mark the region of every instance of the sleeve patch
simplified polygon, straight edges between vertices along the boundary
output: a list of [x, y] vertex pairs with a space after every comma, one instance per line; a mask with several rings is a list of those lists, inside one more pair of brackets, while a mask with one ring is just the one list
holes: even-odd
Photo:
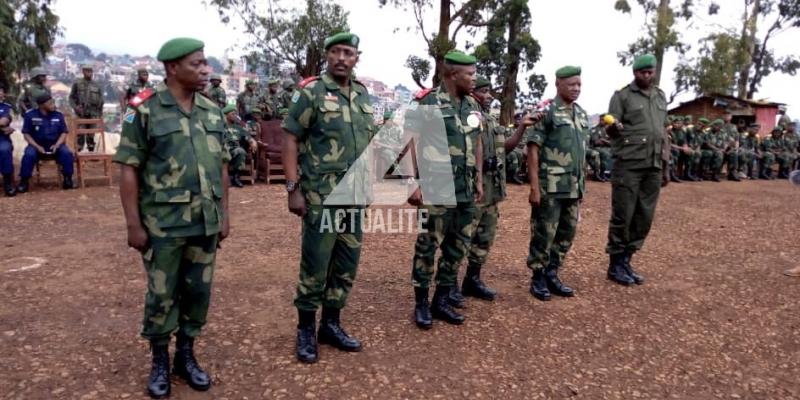
[[123, 118], [124, 122], [129, 123], [133, 123], [134, 121], [135, 115], [135, 111], [132, 107], [128, 107], [125, 113]]

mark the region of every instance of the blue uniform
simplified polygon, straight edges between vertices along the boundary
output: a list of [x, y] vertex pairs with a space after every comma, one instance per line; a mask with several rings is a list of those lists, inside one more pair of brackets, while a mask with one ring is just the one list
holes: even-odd
[[[0, 174], [5, 175], [13, 175], [13, 145], [10, 136], [0, 132]], [[5, 118], [12, 119], [11, 112], [11, 105], [0, 101], [0, 119]]]
[[[30, 135], [38, 145], [42, 146], [47, 151], [56, 143], [60, 135], [68, 132], [67, 126], [64, 117], [62, 113], [55, 111], [45, 115], [38, 109], [34, 109], [27, 112], [24, 117], [22, 132], [24, 134]], [[73, 164], [74, 156], [66, 144], [62, 144], [55, 151], [53, 155], [56, 161], [62, 168], [62, 174], [70, 177], [73, 173]], [[39, 154], [35, 147], [28, 145], [25, 150], [21, 165], [20, 177], [26, 179], [32, 176], [33, 169], [42, 154]]]

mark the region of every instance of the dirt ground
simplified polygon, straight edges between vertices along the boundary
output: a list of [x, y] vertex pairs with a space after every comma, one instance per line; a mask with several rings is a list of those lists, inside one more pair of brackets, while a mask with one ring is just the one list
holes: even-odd
[[[624, 288], [605, 280], [607, 257], [603, 254], [610, 201], [610, 185], [590, 183], [576, 242], [563, 269], [562, 278], [577, 290], [577, 297], [541, 303], [528, 294], [529, 271], [524, 267], [529, 235], [527, 192], [522, 186], [510, 186], [510, 199], [502, 204], [498, 238], [483, 277], [501, 293], [495, 303], [468, 300], [465, 325], [456, 327], [437, 322], [431, 331], [419, 331], [410, 319], [414, 301], [409, 275], [414, 236], [405, 234], [375, 234], [366, 236], [358, 278], [343, 319], [346, 328], [366, 345], [362, 353], [347, 354], [322, 346], [320, 363], [311, 366], [296, 363], [293, 353], [296, 317], [292, 302], [299, 258], [300, 222], [285, 209], [285, 195], [280, 185], [260, 185], [232, 191], [233, 232], [219, 253], [209, 322], [198, 345], [199, 358], [215, 381], [210, 393], [195, 393], [182, 381], [173, 380], [173, 399], [298, 399], [492, 398], [673, 399], [800, 399], [800, 280], [781, 275], [800, 261], [797, 231], [799, 190], [782, 181], [673, 184], [663, 191], [653, 231], [634, 264], [649, 279], [643, 287]], [[149, 369], [148, 345], [138, 335], [146, 279], [137, 253], [127, 248], [117, 188], [96, 187], [66, 192], [47, 187], [0, 203], [0, 399], [145, 399], [144, 385]]]

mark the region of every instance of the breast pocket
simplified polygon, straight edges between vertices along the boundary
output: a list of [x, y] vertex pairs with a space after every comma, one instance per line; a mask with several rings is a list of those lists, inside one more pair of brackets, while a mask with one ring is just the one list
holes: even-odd
[[185, 139], [189, 136], [184, 136], [182, 128], [178, 118], [171, 118], [160, 121], [151, 127], [150, 136], [152, 152], [156, 157], [162, 160], [169, 160], [172, 156], [177, 160], [181, 159], [182, 155], [190, 146]]
[[645, 123], [646, 119], [644, 107], [641, 105], [633, 105], [631, 109], [627, 110], [626, 111], [623, 118], [623, 124], [633, 129], [634, 128], [639, 127]]
[[330, 101], [326, 101], [317, 106], [319, 113], [319, 117], [317, 124], [320, 131], [327, 135], [335, 134], [344, 130], [344, 125], [343, 110], [339, 104]]

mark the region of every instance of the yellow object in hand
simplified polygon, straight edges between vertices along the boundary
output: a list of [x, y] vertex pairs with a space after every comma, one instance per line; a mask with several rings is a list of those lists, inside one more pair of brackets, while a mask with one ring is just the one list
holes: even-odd
[[603, 117], [603, 121], [608, 125], [614, 124], [616, 121], [614, 117], [612, 115], [608, 114]]

